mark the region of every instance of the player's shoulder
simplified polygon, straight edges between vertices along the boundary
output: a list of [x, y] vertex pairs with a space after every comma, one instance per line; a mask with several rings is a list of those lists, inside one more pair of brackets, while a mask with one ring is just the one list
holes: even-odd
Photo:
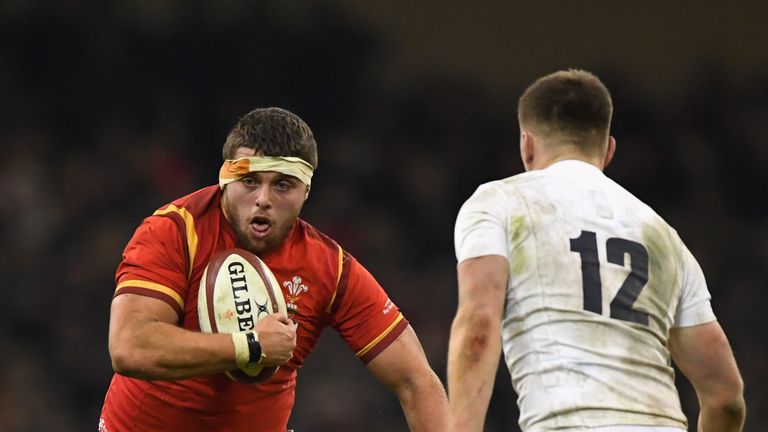
[[305, 244], [307, 248], [311, 248], [314, 253], [327, 253], [335, 255], [338, 255], [342, 247], [336, 241], [305, 220], [299, 218], [297, 221], [296, 232], [294, 236], [292, 236], [292, 241], [297, 242], [301, 242]]
[[151, 237], [156, 237], [160, 235], [171, 235], [175, 236], [179, 234], [184, 237], [191, 232], [197, 232], [201, 226], [205, 226], [208, 222], [214, 220], [216, 213], [219, 209], [221, 192], [218, 186], [211, 186], [198, 190], [164, 205], [159, 208], [145, 218], [137, 230], [137, 234], [144, 232]]
[[501, 179], [490, 181], [480, 184], [472, 194], [465, 202], [463, 207], [496, 205], [503, 204], [511, 204], [515, 202], [515, 198], [520, 196], [516, 190], [518, 185], [526, 181], [528, 173], [522, 173], [516, 175]]
[[478, 186], [470, 197], [471, 198], [484, 195], [491, 194], [496, 194], [500, 193], [506, 189], [510, 187], [513, 182], [510, 180], [517, 176], [513, 176], [502, 179], [498, 179], [482, 183]]
[[198, 190], [174, 200], [155, 211], [155, 215], [171, 212], [181, 213], [183, 216], [196, 218], [204, 215], [214, 209], [218, 209], [221, 198], [221, 190], [218, 185], [212, 185]]
[[480, 185], [476, 190], [475, 195], [491, 194], [514, 195], [522, 188], [535, 187], [536, 184], [549, 177], [545, 171], [541, 170], [534, 170], [520, 173], [504, 178], [486, 182]]
[[677, 230], [669, 223], [665, 217], [661, 214], [650, 204], [646, 202], [612, 179], [606, 177], [607, 181], [612, 183], [615, 193], [619, 198], [616, 200], [624, 203], [628, 206], [624, 212], [632, 214], [633, 219], [643, 221], [643, 229], [648, 232], [648, 235], [653, 235], [671, 242], [678, 248], [684, 244]]
[[641, 199], [617, 182], [610, 178], [606, 177], [607, 181], [611, 182], [617, 194], [622, 196], [624, 200], [631, 203], [633, 207], [633, 211], [640, 214], [643, 214], [646, 218], [655, 220], [658, 223], [665, 226], [674, 232], [674, 230], [662, 215], [655, 210], [650, 204]]

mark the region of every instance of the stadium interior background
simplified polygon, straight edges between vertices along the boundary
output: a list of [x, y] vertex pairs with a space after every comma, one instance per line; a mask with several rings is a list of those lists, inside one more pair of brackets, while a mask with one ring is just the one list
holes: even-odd
[[[318, 142], [320, 165], [303, 217], [338, 240], [374, 273], [417, 330], [433, 367], [444, 381], [449, 326], [457, 304], [452, 229], [457, 209], [479, 183], [520, 173], [515, 108], [520, 91], [539, 75], [567, 67], [587, 68], [602, 77], [614, 96], [617, 157], [606, 173], [655, 208], [679, 231], [705, 270], [718, 317], [729, 336], [746, 383], [747, 431], [768, 430], [768, 330], [768, 78], [768, 2], [748, 1], [614, 2], [406, 1], [373, 2], [296, 0], [189, 2], [178, 0], [28, 2], [21, 0], [0, 0], [0, 272], [3, 281], [0, 325], [0, 431], [95, 431], [102, 400], [112, 373], [107, 350], [108, 311], [121, 250], [142, 218], [172, 199], [216, 182], [222, 142], [237, 117], [258, 106], [281, 106], [296, 112], [312, 126]], [[334, 333], [328, 330], [300, 373], [296, 404], [290, 425], [298, 431], [406, 431], [397, 400], [376, 383]], [[487, 422], [487, 431], [505, 431], [518, 417], [507, 371], [501, 367]], [[689, 385], [679, 377], [684, 408], [694, 425], [697, 400]]]

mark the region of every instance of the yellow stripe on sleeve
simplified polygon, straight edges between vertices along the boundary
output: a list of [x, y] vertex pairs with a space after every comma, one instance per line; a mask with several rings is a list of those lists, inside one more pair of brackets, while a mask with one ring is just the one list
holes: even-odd
[[369, 351], [384, 338], [395, 328], [398, 323], [404, 319], [403, 313], [399, 313], [398, 317], [391, 323], [387, 329], [386, 329], [377, 337], [362, 349], [356, 353], [356, 357], [361, 357]]
[[194, 219], [187, 209], [178, 207], [172, 204], [164, 209], [158, 210], [153, 213], [153, 215], [163, 215], [172, 212], [179, 214], [184, 222], [190, 263], [189, 264], [189, 273], [188, 277], [191, 277], [191, 273], [194, 266], [194, 261], [198, 245], [198, 237], [195, 230], [195, 224]]
[[116, 292], [123, 288], [128, 287], [135, 287], [144, 288], [160, 292], [167, 295], [177, 302], [183, 311], [184, 306], [184, 302], [177, 292], [163, 285], [156, 283], [147, 281], [137, 280], [128, 280], [120, 283], [117, 287], [115, 291]]
[[335, 300], [337, 293], [342, 273], [343, 267], [343, 251], [341, 247], [342, 246], [338, 246], [338, 268], [336, 286], [331, 299], [325, 311], [327, 313], [331, 313], [332, 306]]

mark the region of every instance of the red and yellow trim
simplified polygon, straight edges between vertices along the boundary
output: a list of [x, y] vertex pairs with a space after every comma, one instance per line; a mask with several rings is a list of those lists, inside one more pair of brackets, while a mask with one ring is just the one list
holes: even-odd
[[195, 229], [195, 225], [194, 218], [190, 212], [186, 209], [171, 204], [164, 208], [156, 211], [152, 214], [156, 216], [165, 215], [169, 213], [175, 213], [180, 216], [184, 223], [189, 259], [189, 272], [188, 277], [191, 277], [191, 272], [194, 267], [194, 263], [199, 241]]
[[343, 268], [344, 256], [342, 246], [338, 246], [338, 264], [337, 279], [336, 283], [335, 288], [330, 301], [325, 310], [326, 313], [331, 313], [333, 305], [337, 295], [342, 274]]
[[184, 307], [184, 301], [177, 292], [166, 286], [153, 282], [138, 280], [127, 280], [118, 284], [113, 296], [129, 293], [143, 295], [159, 299], [164, 301], [170, 305], [181, 317]]
[[[401, 334], [408, 324], [408, 322], [400, 312], [394, 321], [380, 334], [363, 348], [355, 354], [366, 363], [372, 359], [391, 343], [395, 338]], [[384, 343], [379, 346], [383, 341]]]

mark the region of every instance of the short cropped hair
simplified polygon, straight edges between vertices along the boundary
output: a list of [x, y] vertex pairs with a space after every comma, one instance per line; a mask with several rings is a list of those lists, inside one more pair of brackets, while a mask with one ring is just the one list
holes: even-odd
[[235, 153], [239, 147], [245, 147], [267, 156], [299, 157], [316, 168], [318, 164], [317, 145], [311, 130], [307, 124], [299, 117], [291, 112], [280, 108], [270, 107], [268, 108], [257, 108], [240, 118], [230, 131], [223, 146], [222, 153], [225, 160], [234, 158]]
[[577, 145], [586, 151], [598, 150], [607, 141], [613, 109], [610, 93], [603, 83], [592, 73], [582, 70], [568, 69], [542, 77], [529, 86], [520, 98], [518, 106], [518, 117], [521, 128], [529, 130], [545, 139]]

